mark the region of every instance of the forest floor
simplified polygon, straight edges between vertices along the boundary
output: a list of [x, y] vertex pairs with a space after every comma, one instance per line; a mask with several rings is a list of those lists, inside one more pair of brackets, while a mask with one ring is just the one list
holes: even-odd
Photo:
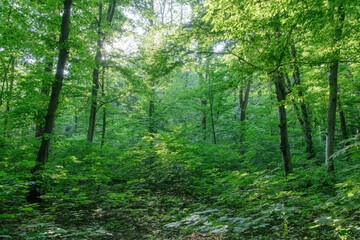
[[29, 191], [29, 175], [31, 165], [24, 161], [12, 165], [14, 171], [0, 172], [0, 239], [89, 239], [140, 240], [144, 239], [175, 240], [235, 240], [310, 239], [329, 240], [338, 239], [355, 240], [360, 239], [360, 164], [347, 165], [334, 178], [325, 172], [323, 166], [308, 166], [295, 168], [295, 173], [285, 178], [281, 167], [259, 169], [247, 163], [235, 167], [221, 158], [218, 162], [211, 162], [206, 159], [199, 163], [199, 159], [186, 158], [194, 162], [180, 162], [177, 158], [170, 165], [166, 160], [150, 167], [147, 162], [139, 162], [134, 165], [129, 161], [116, 159], [110, 162], [113, 156], [105, 157], [100, 154], [79, 160], [74, 157], [60, 158], [49, 165], [44, 175], [42, 203], [28, 204], [25, 197]]

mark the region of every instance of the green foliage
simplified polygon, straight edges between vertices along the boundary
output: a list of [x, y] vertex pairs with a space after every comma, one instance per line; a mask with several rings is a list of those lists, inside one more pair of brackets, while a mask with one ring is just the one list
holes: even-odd
[[[96, 46], [99, 36], [97, 23], [99, 3], [105, 10], [109, 1], [74, 1], [69, 38], [70, 53], [54, 129], [48, 162], [33, 175], [40, 138], [35, 136], [35, 130], [44, 123], [49, 97], [45, 90], [53, 84], [56, 65], [46, 70], [56, 58], [62, 0], [28, 1], [0, 2], [0, 116], [0, 239], [250, 239], [360, 239], [360, 197], [359, 86], [360, 71], [359, 62], [358, 6], [355, 1], [219, 1], [158, 0], [118, 1], [112, 27], [104, 21], [100, 28], [106, 35], [100, 76], [103, 80], [99, 89], [94, 142], [86, 142]], [[338, 75], [339, 99], [346, 121], [347, 137], [336, 127], [335, 175], [326, 173], [322, 164], [325, 147], [329, 65], [337, 48], [341, 49]], [[301, 85], [287, 84], [287, 99], [281, 102], [287, 110], [290, 144], [294, 172], [284, 179], [279, 146], [277, 104], [271, 76], [274, 71], [282, 71], [292, 77], [295, 63], [301, 74]], [[305, 154], [305, 139], [294, 105], [304, 101], [307, 105], [316, 157], [308, 160]], [[342, 37], [335, 45], [332, 34], [340, 22], [333, 17], [340, 2], [345, 12]], [[245, 120], [240, 121], [239, 90], [246, 87], [249, 80], [251, 84]], [[39, 188], [42, 202], [28, 203], [26, 197], [33, 187]], [[296, 60], [291, 55], [291, 45], [297, 49]], [[104, 144], [100, 145], [104, 123]]]

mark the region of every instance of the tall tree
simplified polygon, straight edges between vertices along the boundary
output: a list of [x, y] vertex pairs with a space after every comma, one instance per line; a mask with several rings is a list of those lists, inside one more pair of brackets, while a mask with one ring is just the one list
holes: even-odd
[[14, 80], [15, 74], [15, 60], [17, 60], [13, 57], [11, 57], [11, 68], [8, 80], [7, 73], [4, 79], [4, 84], [6, 81], [6, 88], [7, 92], [6, 101], [6, 106], [4, 122], [4, 135], [5, 137], [9, 137], [10, 135], [8, 127], [9, 122], [10, 106], [13, 95]]
[[106, 69], [104, 65], [101, 67], [103, 68], [102, 75], [102, 80], [101, 84], [102, 96], [103, 114], [102, 123], [102, 130], [101, 143], [101, 147], [103, 146], [105, 142], [106, 126], [106, 114], [107, 114], [105, 98], [105, 75]]
[[[300, 123], [302, 127], [305, 136], [306, 146], [307, 159], [311, 159], [315, 157], [315, 153], [313, 148], [313, 144], [312, 137], [310, 121], [306, 104], [304, 99], [304, 95], [302, 90], [299, 87], [298, 92], [299, 101], [301, 112], [301, 119]], [[293, 76], [294, 86], [300, 87], [301, 81], [300, 72], [299, 68], [296, 63], [293, 66]], [[296, 62], [296, 50], [294, 45], [292, 45], [291, 48], [291, 52], [293, 60]], [[294, 106], [296, 106], [296, 103], [294, 103]]]
[[93, 70], [92, 79], [92, 92], [90, 112], [87, 139], [88, 142], [92, 142], [94, 136], [96, 119], [97, 109], [97, 102], [99, 86], [99, 73], [102, 60], [102, 55], [103, 47], [106, 35], [106, 33], [103, 28], [105, 23], [111, 24], [115, 12], [116, 4], [116, 0], [110, 2], [107, 10], [105, 22], [103, 22], [103, 6], [101, 2], [99, 5], [99, 13], [97, 21], [98, 33], [97, 47], [97, 51], [95, 57], [95, 66]]
[[276, 93], [277, 99], [279, 106], [278, 105], [279, 126], [278, 124], [280, 131], [280, 149], [281, 151], [285, 176], [293, 172], [292, 164], [291, 159], [290, 152], [290, 148], [289, 144], [288, 135], [287, 118], [285, 106], [286, 94], [287, 96], [285, 84], [284, 74], [279, 72], [275, 72], [273, 75], [273, 79], [275, 86]]
[[251, 83], [251, 79], [248, 79], [246, 83], [246, 87], [243, 86], [245, 85], [241, 85], [239, 89], [239, 96], [240, 114], [241, 130], [240, 137], [239, 142], [240, 140], [240, 144], [244, 141], [245, 131], [245, 126], [244, 122], [246, 119], [246, 112], [249, 98]]
[[[57, 68], [55, 76], [55, 80], [52, 86], [52, 90], [46, 116], [45, 117], [45, 122], [44, 131], [41, 137], [41, 144], [37, 156], [36, 161], [36, 165], [31, 171], [36, 181], [40, 180], [39, 171], [44, 167], [47, 162], [49, 153], [49, 149], [51, 141], [51, 135], [55, 122], [55, 117], [59, 102], [60, 95], [63, 84], [65, 66], [69, 53], [69, 47], [67, 42], [70, 30], [70, 19], [72, 0], [64, 0], [64, 12], [62, 17], [61, 30], [59, 42], [59, 54], [57, 64]], [[27, 201], [32, 202], [39, 202], [41, 193], [41, 184], [38, 182], [35, 184], [33, 184], [27, 197]]]
[[[203, 140], [206, 141], [206, 137], [207, 121], [207, 116], [206, 111], [207, 101], [203, 96], [200, 101], [201, 105], [201, 114], [202, 112], [201, 121], [201, 126], [203, 136]], [[203, 75], [201, 74], [199, 74], [200, 81], [199, 84], [200, 85], [202, 84], [201, 79]], [[205, 75], [205, 80], [206, 78], [206, 73]]]
[[337, 10], [334, 16], [336, 25], [334, 30], [333, 41], [333, 48], [334, 46], [333, 55], [333, 62], [330, 66], [329, 77], [329, 94], [328, 117], [327, 123], [326, 144], [326, 153], [325, 157], [326, 169], [327, 172], [334, 172], [334, 160], [332, 156], [335, 150], [335, 132], [336, 116], [336, 112], [338, 88], [338, 72], [340, 52], [340, 43], [342, 32], [342, 27], [345, 17], [344, 8], [342, 4], [338, 5], [340, 6], [336, 6]]
[[289, 43], [298, 20], [302, 16], [299, 11], [293, 11], [292, 15], [287, 14], [286, 9], [290, 8], [295, 9], [295, 6], [290, 6], [285, 3], [277, 1], [271, 1], [265, 2], [252, 0], [239, 2], [235, 1], [227, 1], [226, 3], [216, 0], [207, 0], [208, 12], [204, 18], [214, 24], [214, 30], [220, 32], [224, 32], [225, 36], [237, 43], [233, 50], [236, 54], [233, 53], [240, 61], [249, 65], [261, 72], [266, 73], [270, 76], [274, 83], [279, 107], [280, 148], [283, 160], [285, 175], [292, 172], [290, 149], [288, 141], [286, 110], [285, 106], [286, 94], [284, 76], [282, 68], [285, 59], [289, 58]]

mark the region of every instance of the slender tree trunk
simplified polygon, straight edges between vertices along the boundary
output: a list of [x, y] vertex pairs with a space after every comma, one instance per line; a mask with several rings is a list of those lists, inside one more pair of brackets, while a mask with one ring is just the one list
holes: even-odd
[[2, 106], [3, 102], [5, 87], [8, 82], [8, 76], [10, 69], [13, 64], [13, 62], [15, 59], [12, 55], [9, 60], [7, 68], [5, 70], [2, 86], [0, 94], [0, 106]]
[[[202, 116], [201, 120], [202, 128], [203, 140], [206, 141], [206, 137], [207, 121], [207, 115], [206, 111], [207, 101], [203, 96], [201, 100], [200, 99], [201, 104], [201, 108]], [[199, 74], [199, 78], [201, 79], [202, 78], [202, 74]], [[202, 85], [202, 83], [200, 79], [199, 85]], [[205, 73], [205, 77], [206, 79], [206, 75]]]
[[336, 113], [337, 91], [338, 89], [337, 82], [338, 62], [333, 63], [330, 68], [329, 85], [330, 90], [329, 96], [328, 119], [327, 125], [326, 144], [326, 169], [329, 173], [334, 171], [334, 161], [332, 157], [333, 154], [335, 150], [335, 135]]
[[[151, 170], [153, 165], [151, 165], [155, 162], [156, 156], [156, 152], [154, 151], [155, 143], [154, 141], [156, 129], [155, 126], [155, 120], [154, 116], [155, 110], [155, 97], [156, 93], [155, 88], [155, 79], [151, 79], [151, 95], [149, 101], [149, 110], [148, 115], [149, 119], [149, 123], [148, 127], [150, 139], [150, 153], [147, 162], [150, 166]], [[150, 0], [150, 7], [151, 15], [153, 15], [148, 19], [149, 21], [150, 27], [154, 26], [154, 22], [152, 16], [156, 15], [154, 13], [154, 0]]]
[[[297, 119], [300, 124], [303, 131], [304, 131], [304, 122], [302, 117], [298, 106], [294, 99], [292, 99], [292, 102], [294, 109]], [[284, 75], [284, 76], [286, 80], [288, 86], [291, 87], [292, 85], [292, 84], [287, 73], [285, 74]]]
[[241, 131], [240, 135], [240, 139], [239, 140], [241, 145], [244, 140], [245, 132], [246, 131], [244, 122], [246, 119], [246, 111], [248, 103], [249, 96], [251, 84], [251, 80], [248, 80], [247, 83], [245, 91], [243, 86], [240, 87], [239, 94], [240, 112]]
[[95, 68], [93, 69], [92, 78], [92, 89], [91, 106], [90, 110], [89, 123], [87, 137], [87, 141], [92, 143], [93, 139], [95, 130], [96, 117], [97, 109], [97, 94], [99, 87], [99, 70], [101, 62], [102, 56], [102, 52], [101, 52], [103, 45], [103, 35], [101, 31], [102, 15], [102, 3], [100, 3], [99, 6], [98, 27], [98, 38], [97, 45], [98, 49], [95, 56]]
[[183, 18], [183, 7], [181, 3], [180, 8], [180, 24], [182, 24]]
[[[154, 100], [156, 92], [155, 91], [155, 81], [153, 78], [151, 81], [151, 86], [152, 94], [149, 100], [149, 133], [152, 138], [154, 138], [154, 135], [156, 131], [155, 126], [154, 111], [155, 113], [155, 104]], [[154, 0], [151, 0], [150, 2], [151, 14], [154, 14]], [[154, 26], [154, 22], [152, 17], [151, 17], [147, 20], [149, 20], [150, 27]]]
[[173, 22], [173, 0], [170, 0], [170, 23], [172, 26]]
[[345, 116], [343, 110], [341, 101], [338, 98], [338, 110], [339, 108], [338, 112], [340, 121], [340, 125], [342, 134], [343, 140], [347, 140], [348, 138], [348, 134], [346, 124]]
[[[214, 94], [213, 89], [209, 89], [209, 100], [210, 112], [210, 116], [212, 132], [213, 142], [216, 146], [217, 143], [216, 134], [215, 126], [215, 122], [213, 108], [214, 98]], [[210, 83], [210, 79], [205, 73], [205, 79], [209, 79], [209, 83]]]
[[240, 112], [241, 110], [240, 117], [240, 121], [245, 121], [246, 119], [246, 111], [248, 103], [249, 96], [251, 84], [251, 80], [248, 80], [245, 92], [244, 91], [243, 87], [240, 88], [239, 100], [240, 106]]
[[[340, 121], [340, 125], [343, 139], [345, 142], [345, 146], [349, 146], [351, 142], [347, 141], [349, 137], [348, 134], [344, 112], [343, 110], [341, 101], [338, 98], [338, 107], [339, 111], [338, 112]], [[348, 152], [346, 155], [346, 158], [349, 163], [351, 159], [351, 156]]]
[[[315, 157], [315, 152], [313, 148], [312, 133], [312, 131], [308, 114], [307, 108], [304, 100], [304, 96], [302, 91], [303, 90], [299, 89], [298, 94], [299, 98], [299, 102], [302, 115], [303, 125], [302, 123], [303, 131], [305, 136], [306, 146], [307, 159], [311, 159]], [[296, 86], [300, 86], [301, 82], [300, 74], [300, 70], [296, 64], [293, 66], [294, 70], [293, 77], [295, 87]], [[296, 51], [294, 46], [291, 46], [292, 55], [293, 59], [297, 60], [296, 59]]]
[[7, 88], [7, 92], [6, 105], [6, 109], [4, 123], [4, 137], [10, 137], [10, 134], [8, 130], [8, 125], [10, 110], [10, 103], [12, 99], [13, 94], [13, 90], [15, 65], [15, 58], [12, 57], [11, 67], [10, 78], [10, 84], [9, 81], [6, 81]]
[[342, 23], [345, 17], [344, 12], [343, 6], [341, 4], [338, 8], [337, 13], [335, 18], [339, 18], [339, 22], [337, 26], [336, 26], [334, 39], [336, 50], [334, 50], [334, 62], [330, 65], [329, 84], [329, 96], [328, 119], [327, 123], [326, 146], [326, 157], [325, 155], [326, 171], [329, 172], [334, 172], [335, 168], [334, 167], [334, 160], [332, 156], [335, 150], [335, 135], [336, 113], [338, 87], [337, 79], [338, 75], [338, 70], [340, 50], [338, 45], [338, 41], [340, 40], [342, 32]]
[[[98, 29], [98, 34], [99, 40], [98, 38], [97, 45], [98, 49], [96, 53], [95, 60], [95, 68], [93, 69], [92, 80], [93, 80], [92, 85], [92, 91], [91, 106], [89, 119], [89, 123], [87, 137], [87, 142], [92, 142], [93, 140], [95, 129], [97, 109], [97, 102], [99, 86], [99, 70], [101, 65], [102, 59], [102, 53], [103, 45], [105, 38], [105, 33], [101, 31], [102, 17], [102, 5], [101, 2], [99, 6]], [[115, 0], [110, 3], [109, 4], [106, 19], [111, 24], [114, 15], [116, 4], [116, 0]]]
[[77, 133], [78, 131], [78, 115], [77, 110], [75, 110], [74, 123], [74, 132]]
[[164, 20], [166, 7], [166, 0], [164, 1], [162, 1], [158, 4], [160, 4], [160, 9], [161, 19], [161, 23], [164, 24]]
[[[88, 130], [87, 136], [87, 140], [88, 142], [92, 142], [93, 140], [95, 129], [96, 118], [97, 108], [97, 94], [99, 87], [99, 72], [100, 60], [102, 55], [100, 50], [98, 50], [96, 54], [96, 58], [95, 63], [96, 66], [93, 71], [93, 77], [92, 90], [91, 105]], [[98, 47], [99, 45], [100, 39], [98, 42]]]
[[152, 92], [149, 102], [149, 123], [148, 130], [149, 128], [150, 143], [149, 141], [150, 147], [150, 151], [147, 165], [148, 164], [150, 165], [150, 169], [152, 169], [153, 165], [151, 165], [155, 162], [156, 156], [156, 151], [154, 150], [155, 144], [155, 135], [156, 131], [155, 122], [155, 115], [154, 117], [155, 111], [155, 100], [154, 100], [156, 92], [155, 91], [155, 83], [153, 80], [151, 84]]
[[63, 83], [64, 73], [65, 66], [68, 55], [68, 47], [66, 42], [68, 39], [70, 28], [70, 19], [72, 0], [64, 0], [64, 12], [62, 17], [61, 32], [59, 43], [60, 48], [59, 53], [57, 68], [54, 82], [52, 85], [52, 90], [47, 112], [45, 119], [45, 125], [41, 143], [37, 156], [36, 162], [36, 166], [31, 171], [33, 175], [34, 181], [38, 181], [30, 187], [30, 191], [26, 199], [29, 202], [40, 202], [41, 188], [41, 183], [37, 182], [41, 180], [38, 171], [42, 169], [47, 162], [51, 140], [51, 135], [55, 121], [55, 115], [58, 107], [60, 95]]
[[210, 110], [211, 124], [212, 130], [213, 142], [216, 146], [217, 142], [216, 139], [215, 124], [214, 120], [213, 107], [213, 99], [211, 99], [210, 102]]
[[105, 140], [106, 128], [106, 113], [105, 96], [105, 67], [103, 66], [102, 78], [102, 82], [101, 86], [102, 92], [103, 110], [102, 127], [101, 145], [101, 149], [104, 144]]
[[149, 130], [150, 136], [154, 137], [155, 131], [156, 133], [155, 124], [154, 114], [155, 110], [155, 105], [154, 98], [156, 93], [155, 92], [155, 83], [153, 80], [151, 84], [152, 91], [152, 95], [149, 101]]
[[278, 109], [279, 117], [280, 141], [280, 151], [281, 151], [285, 176], [293, 172], [292, 164], [291, 160], [290, 149], [288, 138], [287, 120], [286, 111], [285, 107], [284, 102], [286, 99], [286, 93], [285, 82], [283, 73], [275, 72], [274, 76], [274, 80], [276, 92], [277, 100], [279, 105]]
[[202, 113], [202, 128], [203, 140], [206, 141], [206, 124], [207, 124], [206, 120], [207, 116], [206, 111], [207, 102], [204, 98], [202, 101], [201, 99]]

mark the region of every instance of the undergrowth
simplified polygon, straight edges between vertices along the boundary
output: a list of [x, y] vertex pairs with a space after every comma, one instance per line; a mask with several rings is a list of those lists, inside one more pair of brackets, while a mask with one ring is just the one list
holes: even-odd
[[360, 184], [358, 155], [358, 145], [351, 145], [352, 162], [347, 162], [338, 156], [342, 169], [338, 170], [335, 179], [326, 174], [322, 166], [299, 164], [292, 175], [285, 179], [278, 163], [273, 163], [275, 168], [262, 168], [249, 159], [243, 159], [240, 155], [233, 152], [230, 146], [191, 145], [167, 136], [158, 135], [154, 144], [152, 138], [145, 138], [135, 147], [125, 148], [120, 151], [108, 148], [101, 149], [85, 145], [86, 151], [72, 152], [70, 148], [60, 151], [43, 172], [43, 201], [39, 204], [28, 204], [25, 200], [25, 196], [32, 183], [28, 181], [30, 169], [33, 165], [33, 151], [22, 151], [23, 160], [19, 160], [20, 153], [11, 156], [13, 151], [6, 151], [1, 163], [0, 184], [0, 215], [1, 219], [0, 238], [9, 239], [360, 239]]

